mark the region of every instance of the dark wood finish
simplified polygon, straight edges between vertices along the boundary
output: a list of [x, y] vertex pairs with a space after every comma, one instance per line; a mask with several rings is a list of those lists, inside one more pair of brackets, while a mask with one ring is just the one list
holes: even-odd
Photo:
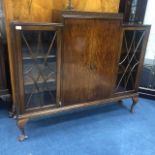
[[5, 43], [2, 43], [2, 40], [4, 39], [0, 38], [0, 96], [1, 98], [5, 98], [5, 99], [9, 97], [10, 97], [10, 85], [9, 76], [10, 78], [9, 73], [9, 69], [7, 55], [7, 48]]
[[[18, 99], [16, 102], [16, 106], [17, 114], [20, 115], [25, 113], [28, 111], [32, 111], [42, 109], [46, 109], [52, 106], [52, 107], [55, 105], [44, 105], [44, 103], [40, 103], [43, 105], [36, 105], [32, 108], [33, 107], [27, 107], [27, 104], [33, 104], [29, 102], [35, 100], [38, 98], [32, 99], [36, 94], [37, 93], [41, 93], [47, 91], [49, 91], [47, 87], [48, 87], [48, 82], [49, 78], [52, 74], [51, 69], [48, 75], [45, 77], [46, 74], [43, 72], [45, 71], [48, 72], [47, 69], [49, 70], [51, 66], [50, 66], [48, 61], [55, 58], [55, 55], [49, 55], [51, 51], [53, 46], [58, 46], [57, 53], [56, 52], [57, 57], [57, 61], [56, 89], [57, 89], [56, 96], [57, 103], [53, 103], [59, 105], [60, 89], [60, 76], [61, 46], [61, 40], [60, 38], [61, 32], [60, 28], [64, 25], [53, 23], [54, 24], [47, 23], [43, 24], [37, 23], [19, 23], [13, 22], [12, 25], [12, 29], [13, 33], [12, 34], [14, 38], [14, 58], [15, 56], [17, 62], [14, 65], [15, 73], [14, 73], [18, 82], [15, 83], [16, 87], [15, 88], [17, 93]], [[55, 43], [59, 45], [54, 45], [54, 41], [52, 37], [51, 41], [47, 48], [44, 46], [48, 43], [46, 42], [42, 43], [42, 40], [40, 32], [44, 33], [44, 32], [48, 33], [52, 32], [56, 33], [53, 35], [58, 37]], [[37, 39], [33, 37], [32, 32], [37, 33], [36, 37], [38, 37]], [[26, 95], [30, 93], [28, 100]], [[32, 43], [28, 39], [30, 39], [32, 36], [33, 39], [31, 39]], [[39, 53], [40, 51], [43, 52], [48, 52], [46, 53]], [[26, 67], [28, 67], [28, 71], [25, 70]], [[46, 97], [42, 93], [43, 97], [42, 99]], [[42, 83], [44, 83], [44, 86], [41, 86]], [[44, 67], [44, 70], [41, 68], [39, 67]], [[41, 35], [45, 38], [44, 35], [46, 34]], [[33, 71], [32, 68], [36, 68]], [[50, 39], [51, 38], [47, 38], [45, 39]], [[26, 33], [28, 33], [27, 37]], [[28, 38], [28, 34], [30, 37]], [[49, 67], [45, 69], [45, 67]], [[50, 82], [49, 84], [52, 86]], [[29, 78], [29, 80], [26, 79]], [[27, 47], [27, 52], [26, 50]], [[26, 55], [29, 54], [28, 56]], [[26, 71], [26, 76], [25, 74]], [[34, 43], [33, 42], [34, 39]]]
[[[115, 86], [115, 82], [117, 71], [120, 52], [121, 32], [121, 26], [120, 28], [122, 18], [115, 15], [96, 14], [80, 13], [77, 12], [73, 14], [69, 13], [64, 13], [63, 16], [64, 26], [62, 54], [62, 97], [61, 95], [63, 105], [67, 105], [72, 104], [92, 101], [99, 100], [110, 97], [112, 93]], [[109, 21], [105, 20], [109, 18]]]
[[[17, 102], [16, 103], [16, 108], [18, 116], [17, 124], [21, 132], [19, 139], [21, 142], [28, 137], [25, 134], [24, 127], [28, 120], [33, 118], [45, 116], [61, 112], [65, 112], [71, 110], [113, 102], [117, 102], [126, 98], [133, 98], [133, 103], [131, 107], [131, 112], [133, 112], [135, 106], [138, 101], [138, 89], [139, 79], [143, 61], [150, 28], [150, 26], [130, 25], [122, 25], [122, 15], [118, 14], [108, 14], [76, 12], [60, 12], [56, 11], [56, 16], [52, 18], [63, 24], [37, 23], [13, 23], [12, 29], [14, 40], [14, 62], [16, 59], [16, 64], [14, 64], [14, 73], [16, 77], [15, 86]], [[43, 100], [42, 106], [35, 101], [35, 107], [29, 107], [25, 106], [26, 91], [25, 89], [27, 82], [25, 82], [24, 64], [25, 60], [29, 62], [30, 57], [34, 59], [31, 55], [24, 57], [24, 48], [23, 40], [28, 40], [33, 33], [37, 32], [37, 34], [39, 29], [39, 32], [50, 31], [57, 31], [57, 54], [57, 74], [56, 78], [57, 84], [55, 105], [46, 105], [46, 100]], [[134, 79], [132, 85], [128, 85], [121, 82], [125, 75], [129, 77], [133, 70]], [[28, 45], [37, 45], [34, 38], [33, 39], [32, 44], [30, 44], [30, 39], [27, 43], [28, 51], [32, 54], [33, 53], [32, 46], [29, 47]], [[36, 55], [35, 59], [40, 60], [40, 54]], [[38, 85], [38, 79], [35, 83], [31, 83], [33, 86]], [[25, 32], [29, 31], [32, 33], [26, 36]], [[125, 49], [125, 42], [129, 45]], [[121, 85], [125, 89], [118, 89]], [[124, 70], [120, 70], [123, 64]], [[124, 62], [127, 62], [124, 64], [122, 63], [122, 57]], [[61, 15], [62, 19], [57, 15]], [[46, 47], [45, 41], [43, 45]], [[134, 67], [135, 63], [137, 67]], [[128, 83], [129, 80], [125, 81]]]
[[137, 22], [143, 23], [145, 15], [147, 4], [148, 0], [139, 0], [137, 5], [136, 18], [135, 18]]
[[79, 104], [71, 105], [67, 106], [63, 106], [59, 108], [53, 108], [49, 109], [39, 110], [32, 112], [28, 112], [22, 115], [19, 115], [17, 122], [18, 121], [19, 121], [23, 119], [30, 119], [28, 120], [34, 119], [39, 117], [52, 115], [58, 113], [66, 112], [74, 110], [81, 108], [86, 108], [92, 106], [96, 106], [109, 104], [116, 101], [119, 102], [119, 101], [127, 98], [131, 98], [139, 95], [137, 94], [139, 93], [131, 93], [133, 94], [129, 93], [131, 94], [119, 96], [106, 99], [90, 102], [87, 102]]
[[6, 85], [5, 74], [6, 76], [5, 71], [4, 58], [3, 54], [3, 50], [2, 39], [0, 35], [0, 48], [1, 52], [0, 50], [1, 53], [0, 58], [0, 96], [6, 94], [4, 92], [6, 89]]
[[138, 96], [134, 96], [133, 98], [132, 96], [133, 103], [132, 103], [130, 111], [133, 113], [134, 112], [134, 108], [135, 106], [138, 102]]
[[[63, 106], [60, 108], [53, 108], [43, 109], [39, 109], [33, 112], [28, 112], [22, 115], [19, 115], [17, 121], [17, 125], [21, 133], [21, 134], [18, 139], [19, 141], [23, 141], [29, 137], [25, 134], [25, 129], [24, 129], [26, 124], [29, 120], [34, 119], [40, 117], [45, 117], [51, 115], [53, 115], [59, 113], [68, 112], [74, 110], [81, 109], [79, 108], [84, 108], [92, 106], [97, 106], [105, 104], [109, 104], [113, 102], [118, 101], [118, 102], [123, 99], [137, 97], [138, 95], [138, 93], [131, 93], [127, 95], [124, 95], [107, 99], [100, 100], [92, 102], [89, 102], [78, 104], [67, 106]], [[135, 105], [135, 103], [133, 107], [132, 107], [133, 109]]]
[[134, 15], [132, 22], [130, 18], [131, 16], [132, 8], [132, 4], [134, 0], [122, 0], [120, 1], [119, 12], [124, 14], [124, 22], [129, 22], [140, 23], [142, 24], [144, 20], [145, 14], [147, 3], [148, 0], [137, 0], [136, 10], [135, 13], [135, 17]]
[[5, 21], [3, 9], [3, 1], [1, 0], [0, 3], [0, 97], [3, 98], [8, 98], [9, 95], [10, 97], [10, 90], [9, 73], [8, 61], [7, 48], [6, 38], [5, 29]]
[[132, 0], [120, 0], [119, 12], [124, 14], [124, 22], [129, 22], [131, 11]]
[[19, 141], [23, 141], [28, 138], [25, 134], [25, 132], [24, 128], [27, 122], [28, 122], [28, 118], [24, 119], [21, 119], [17, 121], [17, 125], [21, 133], [21, 134], [18, 139]]

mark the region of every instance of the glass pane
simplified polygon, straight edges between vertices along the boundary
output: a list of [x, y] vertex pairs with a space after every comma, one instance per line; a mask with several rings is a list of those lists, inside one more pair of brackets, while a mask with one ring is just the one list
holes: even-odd
[[139, 66], [140, 55], [142, 47], [144, 35], [145, 35], [145, 31], [141, 30], [125, 30], [124, 33], [122, 48], [120, 60], [119, 67], [117, 83], [117, 92], [127, 91], [134, 90], [135, 88], [135, 83], [137, 74], [138, 64]]
[[23, 64], [24, 80], [25, 102], [25, 107], [26, 109], [38, 107], [42, 107], [48, 105], [56, 104], [56, 46], [57, 48], [56, 41], [56, 32], [48, 31], [22, 31], [21, 35], [22, 37], [22, 44]]

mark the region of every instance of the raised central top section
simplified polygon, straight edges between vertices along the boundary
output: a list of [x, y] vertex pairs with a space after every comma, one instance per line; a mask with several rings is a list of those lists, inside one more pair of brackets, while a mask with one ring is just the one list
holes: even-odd
[[107, 20], [105, 19], [116, 20], [123, 20], [123, 15], [118, 13], [105, 13], [93, 12], [77, 11], [65, 11], [57, 10], [53, 10], [53, 14], [52, 21], [55, 22], [62, 22], [62, 19], [65, 18], [83, 19], [102, 19]]

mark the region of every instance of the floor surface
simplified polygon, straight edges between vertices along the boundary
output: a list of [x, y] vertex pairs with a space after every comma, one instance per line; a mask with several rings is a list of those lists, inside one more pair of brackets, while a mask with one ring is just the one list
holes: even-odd
[[30, 121], [26, 127], [26, 132], [29, 137], [26, 141], [22, 142], [18, 142], [17, 137], [19, 133], [18, 129], [17, 129], [15, 120], [8, 118], [7, 111], [4, 104], [0, 104], [0, 155], [155, 155], [155, 101], [144, 99], [140, 99], [140, 100], [135, 109], [137, 111], [133, 114], [129, 113], [129, 108], [131, 104], [131, 100], [127, 99], [129, 100], [124, 100], [123, 105], [113, 103], [109, 105], [100, 106], [67, 113], [42, 119]]

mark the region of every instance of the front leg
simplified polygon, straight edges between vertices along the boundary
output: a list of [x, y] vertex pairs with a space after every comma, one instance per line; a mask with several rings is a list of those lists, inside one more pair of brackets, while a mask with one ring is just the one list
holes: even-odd
[[18, 140], [22, 142], [23, 141], [28, 138], [25, 134], [25, 132], [24, 128], [27, 122], [28, 122], [28, 118], [24, 119], [18, 119], [17, 121], [17, 125], [21, 133], [21, 134], [18, 139]]
[[138, 102], [138, 96], [134, 96], [133, 98], [132, 96], [132, 100], [133, 102], [131, 106], [130, 112], [133, 113], [134, 113], [134, 108], [135, 106]]

